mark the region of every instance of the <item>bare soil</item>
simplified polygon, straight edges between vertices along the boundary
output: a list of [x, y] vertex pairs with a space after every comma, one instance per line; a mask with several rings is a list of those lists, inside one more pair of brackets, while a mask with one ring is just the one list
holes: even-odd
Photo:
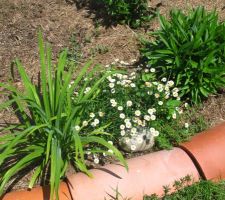
[[[139, 39], [141, 35], [147, 35], [145, 31], [141, 29], [137, 30], [133, 30], [126, 26], [119, 25], [111, 27], [106, 27], [94, 21], [94, 14], [86, 8], [77, 9], [73, 2], [69, 3], [63, 0], [0, 0], [0, 82], [7, 82], [10, 78], [10, 68], [12, 61], [16, 58], [20, 59], [31, 76], [36, 76], [39, 68], [39, 61], [37, 43], [37, 34], [38, 30], [42, 30], [45, 38], [52, 46], [54, 60], [62, 48], [71, 47], [71, 37], [74, 33], [79, 44], [80, 52], [82, 56], [81, 64], [91, 57], [96, 63], [100, 63], [104, 65], [111, 63], [117, 58], [121, 60], [128, 61], [139, 57]], [[219, 12], [220, 20], [225, 20], [225, 0], [151, 0], [150, 5], [154, 6], [158, 4], [160, 13], [167, 15], [172, 8], [180, 8], [186, 10], [199, 5], [203, 5], [209, 10], [215, 9]], [[210, 126], [214, 125], [225, 120], [225, 94], [210, 97], [199, 110], [199, 114], [204, 115]], [[0, 113], [0, 123], [4, 123], [4, 121], [15, 121], [16, 119], [11, 115], [9, 111]], [[23, 188], [27, 186], [27, 178], [25, 177], [14, 186], [14, 189]], [[151, 22], [150, 29], [157, 29], [159, 25], [156, 19]], [[0, 93], [0, 103], [4, 101], [5, 97]], [[16, 74], [16, 82], [20, 84], [20, 78]]]

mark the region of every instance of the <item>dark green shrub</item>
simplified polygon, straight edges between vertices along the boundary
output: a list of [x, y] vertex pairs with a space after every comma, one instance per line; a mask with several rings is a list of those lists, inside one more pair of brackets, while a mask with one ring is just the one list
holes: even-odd
[[155, 37], [155, 41], [144, 41], [144, 47], [141, 51], [143, 58], [150, 67], [156, 68], [156, 74], [160, 77], [166, 77], [175, 81], [176, 86], [180, 88], [182, 93], [182, 97], [195, 103], [199, 103], [210, 94], [217, 93], [218, 89], [225, 86], [225, 24], [218, 21], [218, 16], [215, 11], [213, 12], [207, 13], [203, 7], [198, 7], [197, 9], [193, 10], [186, 16], [181, 10], [172, 10], [170, 13], [170, 21], [166, 20], [163, 16], [159, 15], [159, 19], [161, 26], [160, 30], [153, 33]]
[[140, 26], [145, 22], [150, 20], [153, 16], [153, 15], [148, 6], [148, 0], [97, 0], [97, 2], [102, 4], [105, 7], [107, 14], [111, 19], [112, 20], [117, 23], [127, 24], [134, 28], [136, 28]]

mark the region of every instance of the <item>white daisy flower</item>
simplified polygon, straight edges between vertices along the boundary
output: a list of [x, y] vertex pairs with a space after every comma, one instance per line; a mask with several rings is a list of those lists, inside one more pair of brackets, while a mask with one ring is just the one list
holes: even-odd
[[179, 91], [179, 89], [175, 87], [175, 89], [174, 87], [172, 91], [176, 93], [180, 92]]
[[95, 158], [94, 161], [95, 164], [99, 164], [99, 159], [97, 158]]
[[125, 114], [124, 113], [120, 113], [119, 117], [122, 119], [125, 119]]
[[123, 130], [121, 130], [120, 135], [123, 136], [127, 133]]
[[145, 86], [150, 88], [151, 86], [152, 88], [152, 84], [149, 82], [145, 82]]
[[96, 117], [95, 116], [95, 115], [92, 111], [92, 114], [91, 112], [89, 116], [92, 118]]
[[152, 115], [154, 112], [154, 110], [150, 108], [149, 110], [148, 108], [148, 114]]
[[88, 125], [88, 121], [84, 120], [86, 121], [83, 121], [82, 126], [86, 127]]
[[184, 124], [185, 128], [189, 128], [189, 124], [187, 123]]
[[111, 93], [114, 94], [115, 93], [115, 89], [113, 89], [115, 88], [111, 89]]
[[177, 92], [173, 92], [173, 97], [178, 97], [178, 93]]
[[159, 105], [161, 106], [162, 104], [163, 106], [163, 102], [161, 101], [159, 101], [158, 104]]
[[175, 83], [171, 80], [167, 82], [167, 85], [170, 87], [172, 87], [174, 84]]
[[131, 128], [132, 126], [131, 122], [128, 122], [124, 125], [126, 125], [126, 128]]
[[165, 89], [166, 92], [169, 92], [170, 89], [168, 85], [166, 85], [164, 89]]
[[144, 115], [144, 119], [147, 121], [150, 121], [151, 119], [152, 118], [148, 115]]
[[110, 88], [114, 88], [115, 84], [114, 83], [110, 83], [109, 86]]
[[94, 119], [94, 122], [96, 125], [99, 124], [100, 120], [99, 122], [99, 119]]
[[111, 104], [116, 103], [115, 99], [110, 99], [110, 102]]
[[161, 79], [162, 82], [166, 82], [167, 80], [167, 78], [165, 77]]
[[165, 97], [165, 99], [170, 99], [168, 98], [170, 97], [168, 93]]
[[98, 125], [96, 123], [92, 122], [91, 125], [92, 127], [96, 127]]
[[122, 106], [118, 106], [118, 110], [121, 111], [123, 110], [123, 107]]
[[75, 128], [76, 131], [79, 131], [80, 130], [80, 126], [78, 125], [76, 125]]
[[116, 107], [117, 105], [116, 101], [115, 103], [112, 103], [111, 105], [112, 107]]
[[157, 92], [155, 95], [155, 98], [159, 98], [160, 96]]
[[150, 130], [151, 133], [154, 133], [155, 132], [155, 128], [151, 127]]
[[123, 130], [125, 129], [125, 125], [121, 124], [123, 125], [120, 125], [120, 129]]
[[128, 118], [127, 117], [124, 121], [125, 123], [130, 122], [130, 119]]
[[131, 133], [136, 134], [137, 132], [137, 128], [133, 127], [131, 130]]
[[99, 116], [102, 117], [104, 116], [104, 112], [100, 112], [102, 111], [98, 112]]
[[154, 73], [156, 71], [155, 68], [152, 68], [151, 67], [150, 72]]
[[131, 83], [130, 85], [132, 88], [136, 87], [135, 83]]
[[153, 119], [153, 121], [156, 120], [156, 116], [155, 115], [151, 115], [150, 117], [152, 121]]
[[135, 116], [140, 116], [141, 114], [140, 110], [136, 110], [135, 112]]
[[139, 119], [138, 118], [137, 124], [140, 126], [144, 125], [143, 124], [141, 120]]
[[133, 103], [132, 104], [132, 100], [131, 102], [130, 100], [126, 102], [127, 107], [131, 107]]
[[159, 136], [159, 131], [155, 131], [151, 134], [155, 137]]

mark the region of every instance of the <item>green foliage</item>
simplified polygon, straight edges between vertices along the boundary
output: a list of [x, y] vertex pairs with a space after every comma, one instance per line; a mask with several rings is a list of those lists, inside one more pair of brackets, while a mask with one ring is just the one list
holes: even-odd
[[[106, 127], [106, 131], [112, 133], [114, 137], [109, 139], [113, 141], [116, 145], [124, 137], [132, 138], [133, 137], [139, 137], [140, 130], [150, 130], [150, 135], [158, 136], [156, 145], [158, 149], [170, 148], [174, 144], [187, 139], [189, 135], [189, 129], [184, 127], [184, 122], [178, 122], [180, 118], [179, 116], [182, 111], [182, 104], [179, 99], [178, 88], [174, 87], [174, 82], [163, 79], [163, 81], [156, 81], [154, 73], [149, 73], [147, 68], [147, 71], [135, 72], [128, 73], [124, 71], [108, 77], [107, 79], [102, 85], [101, 91], [93, 102], [90, 102], [89, 106], [86, 111], [87, 114], [84, 114], [82, 121], [87, 121], [89, 113], [92, 112], [93, 116], [97, 116], [100, 124], [105, 124], [110, 123], [110, 126]], [[87, 91], [92, 87], [91, 85], [86, 87]], [[102, 76], [93, 78], [94, 81]], [[167, 95], [174, 92], [174, 95]], [[134, 141], [134, 146], [135, 144], [137, 141]]]
[[[203, 116], [201, 116], [195, 112], [196, 108], [192, 109], [188, 108], [182, 115], [179, 115], [177, 120], [169, 121], [171, 122], [161, 124], [160, 129], [161, 130], [159, 130], [161, 134], [156, 139], [156, 149], [170, 149], [174, 146], [176, 146], [182, 142], [189, 140], [191, 136], [195, 135], [195, 134], [205, 130], [208, 128], [206, 121]], [[186, 123], [187, 127], [184, 127]]]
[[[22, 91], [9, 84], [9, 86], [0, 82], [0, 86], [6, 89], [10, 94], [9, 100], [0, 105], [0, 110], [13, 106], [15, 113], [20, 121], [20, 123], [8, 126], [2, 131], [8, 130], [9, 134], [0, 135], [0, 196], [3, 192], [3, 189], [10, 180], [24, 170], [35, 168], [35, 170], [29, 184], [29, 188], [32, 188], [35, 182], [40, 178], [44, 180], [50, 177], [49, 180], [51, 188], [51, 200], [55, 194], [58, 200], [58, 191], [60, 179], [64, 178], [67, 167], [70, 162], [76, 169], [91, 175], [86, 166], [85, 161], [85, 155], [88, 146], [90, 152], [95, 151], [94, 146], [98, 147], [99, 151], [104, 152], [116, 157], [126, 166], [127, 166], [121, 154], [117, 149], [102, 138], [102, 135], [106, 134], [103, 127], [88, 129], [80, 124], [82, 114], [89, 103], [96, 97], [96, 93], [99, 89], [100, 85], [107, 76], [113, 74], [113, 72], [104, 74], [100, 79], [92, 83], [92, 89], [88, 92], [84, 94], [84, 88], [79, 86], [80, 83], [90, 67], [91, 63], [87, 63], [72, 82], [72, 70], [65, 71], [65, 67], [67, 59], [67, 52], [65, 51], [60, 54], [58, 62], [56, 66], [52, 66], [51, 61], [51, 51], [48, 46], [46, 54], [41, 34], [39, 34], [40, 62], [41, 60], [40, 79], [39, 84], [35, 85], [28, 76], [20, 62], [16, 61], [17, 67], [24, 87]], [[76, 99], [76, 101], [72, 101], [71, 97], [77, 88], [79, 88], [79, 94]], [[93, 77], [96, 67], [88, 73], [88, 77]], [[86, 80], [86, 84], [89, 84], [89, 80]], [[106, 150], [110, 149], [110, 153]]]
[[201, 181], [190, 186], [187, 186], [188, 182], [190, 185], [190, 180], [189, 181], [188, 177], [174, 183], [174, 186], [178, 191], [172, 194], [168, 194], [168, 191], [165, 191], [165, 195], [162, 196], [164, 197], [159, 197], [156, 195], [152, 195], [148, 197], [145, 197], [144, 200], [161, 200], [159, 199], [166, 200], [181, 200], [179, 199], [186, 200], [224, 200], [225, 198], [225, 182], [215, 183], [214, 183], [210, 181]]
[[152, 34], [156, 37], [154, 41], [144, 41], [144, 46], [141, 51], [143, 58], [150, 67], [156, 68], [156, 72], [159, 77], [166, 77], [174, 80], [176, 85], [181, 89], [183, 99], [187, 100], [188, 99], [195, 103], [200, 103], [203, 99], [208, 97], [208, 95], [217, 93], [217, 90], [225, 86], [225, 24], [218, 21], [218, 16], [215, 11], [208, 13], [205, 11], [203, 7], [198, 7], [197, 9], [193, 10], [186, 16], [181, 10], [172, 10], [170, 14], [170, 21], [166, 20], [163, 16], [159, 15], [159, 20], [162, 28]]
[[67, 56], [68, 64], [67, 62], [68, 67], [75, 65], [77, 65], [83, 57], [83, 55], [81, 49], [81, 45], [78, 41], [77, 39], [78, 35], [78, 33], [76, 32], [72, 34], [70, 41], [70, 46], [69, 50], [67, 54]]
[[106, 10], [107, 14], [112, 20], [113, 21], [117, 23], [127, 24], [134, 28], [136, 28], [142, 26], [144, 22], [149, 21], [153, 16], [153, 15], [148, 6], [148, 1], [146, 0], [97, 0], [97, 2], [102, 3], [104, 6]]

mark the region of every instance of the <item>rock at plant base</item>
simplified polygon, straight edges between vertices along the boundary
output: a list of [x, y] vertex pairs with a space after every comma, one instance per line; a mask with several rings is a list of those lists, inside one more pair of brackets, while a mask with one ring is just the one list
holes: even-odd
[[144, 151], [149, 150], [154, 146], [155, 141], [155, 137], [158, 136], [158, 130], [157, 132], [154, 128], [153, 131], [147, 130], [149, 129], [138, 128], [138, 130], [136, 134], [131, 134], [127, 133], [131, 136], [123, 137], [121, 138], [120, 142], [120, 146], [124, 151], [129, 152], [140, 152]]

